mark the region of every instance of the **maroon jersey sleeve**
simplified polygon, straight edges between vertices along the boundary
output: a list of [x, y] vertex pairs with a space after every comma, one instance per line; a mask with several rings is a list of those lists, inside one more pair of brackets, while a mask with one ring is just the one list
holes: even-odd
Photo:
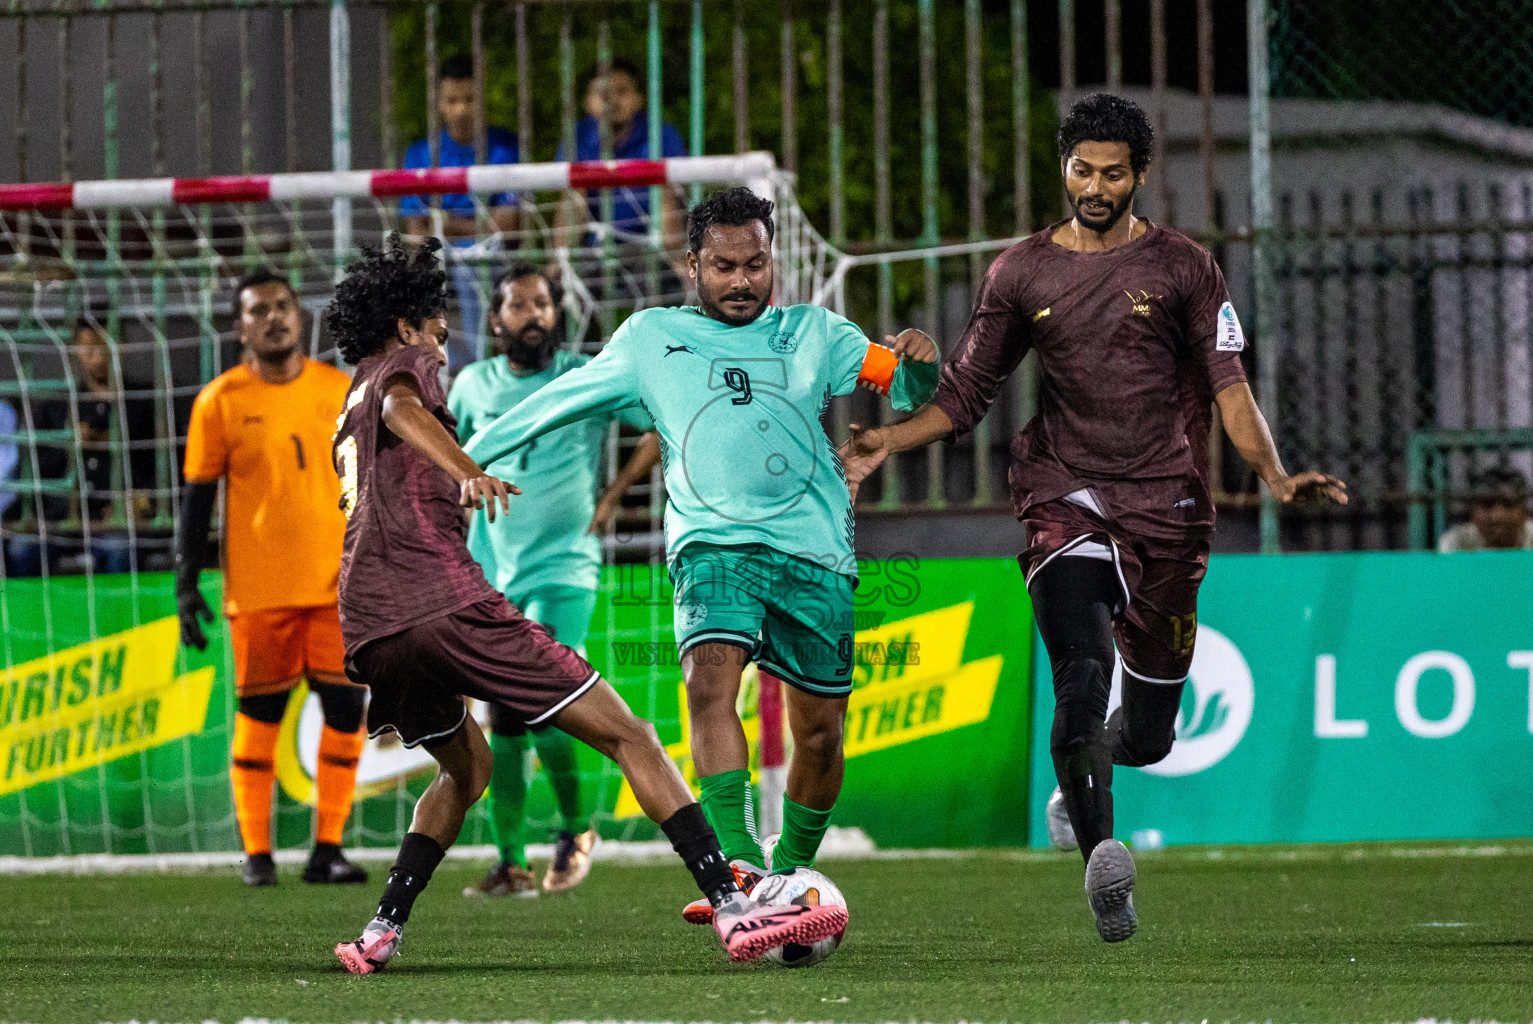
[[973, 429], [985, 416], [1007, 378], [1013, 373], [1029, 350], [1029, 315], [1022, 293], [1026, 278], [1026, 241], [1003, 252], [989, 268], [974, 310], [957, 347], [955, 356], [944, 363], [933, 401], [951, 420], [956, 437]]
[[1180, 315], [1182, 330], [1191, 358], [1200, 369], [1210, 396], [1216, 395], [1225, 388], [1247, 380], [1239, 356], [1245, 346], [1245, 339], [1221, 272], [1211, 253], [1197, 246], [1186, 262], [1182, 293], [1184, 300]]
[[419, 396], [424, 407], [441, 418], [447, 409], [446, 398], [440, 383], [439, 366], [435, 354], [425, 347], [415, 346], [406, 346], [395, 351], [386, 361], [382, 392], [386, 392], [395, 383], [407, 383]]

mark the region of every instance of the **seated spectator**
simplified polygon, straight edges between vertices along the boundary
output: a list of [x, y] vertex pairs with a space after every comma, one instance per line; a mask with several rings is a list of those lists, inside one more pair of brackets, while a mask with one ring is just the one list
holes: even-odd
[[1477, 474], [1471, 479], [1470, 521], [1451, 528], [1439, 538], [1438, 551], [1446, 553], [1494, 549], [1514, 549], [1533, 550], [1533, 523], [1529, 522], [1527, 506], [1528, 483], [1521, 473], [1508, 468], [1493, 468]]
[[[114, 371], [112, 355], [104, 334], [95, 326], [82, 321], [73, 328], [72, 351], [77, 370], [78, 429], [81, 457], [81, 472], [91, 496], [87, 498], [88, 516], [105, 527], [122, 523], [129, 514], [141, 519], [152, 513], [150, 493], [155, 488], [155, 429], [153, 400], [125, 396]], [[114, 447], [111, 436], [114, 423], [118, 426], [118, 442]]]
[[[73, 469], [75, 484], [71, 494], [45, 493], [38, 499], [39, 517], [45, 524], [36, 535], [13, 535], [7, 548], [13, 576], [40, 575], [45, 557], [53, 573], [88, 567], [99, 573], [127, 573], [132, 559], [125, 527], [129, 514], [141, 519], [151, 513], [153, 503], [147, 492], [155, 488], [155, 421], [153, 400], [125, 397], [116, 373], [111, 348], [103, 332], [91, 322], [81, 320], [72, 327], [70, 353], [74, 369], [75, 392], [72, 399], [42, 399], [33, 404], [33, 427], [38, 431], [73, 431], [72, 442], [37, 442], [38, 470], [41, 480], [66, 480]], [[90, 543], [87, 551], [79, 521], [89, 520]]]
[[[584, 99], [585, 116], [575, 126], [575, 161], [601, 160], [600, 120], [604, 106], [608, 109], [612, 159], [650, 159], [647, 99], [640, 83], [644, 80], [637, 67], [626, 59], [613, 60], [605, 77], [594, 69], [588, 76]], [[649, 187], [613, 189], [612, 221], [610, 226], [619, 241], [643, 241], [649, 233]], [[684, 212], [678, 192], [674, 187], [662, 188], [662, 232], [669, 261], [685, 281]], [[601, 190], [589, 190], [583, 207], [576, 195], [575, 202], [561, 204], [556, 221], [556, 245], [572, 247], [581, 224], [601, 224]], [[680, 133], [667, 122], [661, 126], [661, 159], [688, 155]], [[600, 240], [594, 232], [587, 231], [581, 244], [594, 245]], [[561, 143], [558, 160], [570, 159]]]
[[[485, 303], [482, 295], [493, 272], [480, 267], [499, 252], [499, 242], [493, 238], [477, 244], [481, 231], [474, 198], [466, 193], [441, 196], [442, 223], [440, 232], [448, 242], [447, 263], [459, 301], [461, 327], [448, 338], [449, 372], [455, 372], [468, 363], [483, 357]], [[438, 167], [464, 167], [477, 164], [473, 116], [479, 102], [471, 61], [463, 57], [450, 57], [442, 61], [439, 71], [437, 105], [442, 127], [438, 144]], [[486, 126], [487, 164], [513, 164], [519, 162], [519, 145], [516, 135], [501, 127]], [[515, 196], [499, 192], [484, 200], [495, 232], [514, 233], [520, 224]], [[401, 200], [400, 210], [408, 234], [419, 237], [434, 233], [427, 197], [409, 196]], [[404, 161], [404, 169], [432, 168], [429, 140], [419, 139], [408, 148]], [[487, 278], [482, 288], [480, 276]]]

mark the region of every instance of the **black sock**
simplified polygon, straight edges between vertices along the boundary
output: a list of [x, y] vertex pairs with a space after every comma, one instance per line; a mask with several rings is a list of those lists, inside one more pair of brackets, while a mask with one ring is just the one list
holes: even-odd
[[1051, 752], [1056, 774], [1069, 818], [1076, 836], [1082, 858], [1089, 863], [1091, 852], [1101, 841], [1113, 837], [1113, 805], [1111, 789], [1113, 770], [1112, 759], [1106, 748], [1102, 722], [1098, 718], [1090, 740], [1055, 744]]
[[1109, 716], [1106, 727], [1107, 739], [1113, 762], [1124, 766], [1141, 767], [1161, 761], [1171, 752], [1175, 737], [1175, 721], [1180, 708], [1185, 682], [1172, 684], [1150, 683], [1125, 673], [1123, 677], [1123, 704]]
[[376, 915], [399, 925], [406, 923], [416, 899], [429, 882], [432, 874], [445, 855], [445, 850], [432, 838], [422, 833], [410, 832], [403, 839], [398, 857], [391, 871]]
[[714, 908], [728, 902], [741, 892], [725, 857], [720, 848], [717, 837], [698, 803], [692, 803], [683, 807], [660, 825], [676, 851], [693, 875], [697, 885]]
[[339, 844], [323, 843], [316, 843], [309, 859], [309, 863], [313, 865], [327, 865], [341, 858], [341, 848]]

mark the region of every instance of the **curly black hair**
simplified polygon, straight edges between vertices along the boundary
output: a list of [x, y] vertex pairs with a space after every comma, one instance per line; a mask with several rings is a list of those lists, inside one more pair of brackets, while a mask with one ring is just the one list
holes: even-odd
[[439, 239], [429, 238], [413, 252], [403, 246], [398, 235], [391, 233], [379, 249], [364, 248], [362, 259], [349, 265], [326, 310], [329, 330], [344, 360], [351, 365], [379, 351], [398, 333], [397, 321], [403, 319], [414, 326], [445, 311], [447, 304], [446, 275], [436, 254], [441, 247]]
[[1131, 169], [1135, 175], [1142, 173], [1149, 164], [1154, 134], [1149, 120], [1142, 109], [1131, 100], [1107, 93], [1095, 93], [1074, 103], [1060, 125], [1057, 137], [1058, 155], [1065, 160], [1082, 141], [1126, 143], [1129, 148]]
[[689, 247], [692, 252], [699, 252], [707, 229], [712, 225], [740, 226], [759, 220], [764, 224], [769, 242], [773, 238], [775, 230], [772, 216], [775, 205], [772, 201], [760, 197], [746, 187], [735, 187], [714, 193], [689, 211], [687, 224]]

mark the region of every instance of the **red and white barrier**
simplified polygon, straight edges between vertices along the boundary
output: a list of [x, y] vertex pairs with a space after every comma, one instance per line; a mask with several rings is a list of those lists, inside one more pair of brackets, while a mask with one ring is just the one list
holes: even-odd
[[783, 801], [787, 777], [785, 741], [784, 685], [780, 679], [764, 671], [758, 671], [759, 757], [758, 792], [756, 811], [758, 835], [762, 839], [781, 832], [783, 825]]
[[740, 182], [764, 192], [776, 165], [770, 153], [759, 152], [728, 156], [681, 157], [662, 160], [633, 160], [493, 165], [415, 170], [290, 173], [256, 176], [111, 180], [72, 183], [0, 184], [0, 210], [145, 208], [206, 204], [348, 198], [390, 199], [410, 195], [471, 193], [484, 195], [521, 191]]

